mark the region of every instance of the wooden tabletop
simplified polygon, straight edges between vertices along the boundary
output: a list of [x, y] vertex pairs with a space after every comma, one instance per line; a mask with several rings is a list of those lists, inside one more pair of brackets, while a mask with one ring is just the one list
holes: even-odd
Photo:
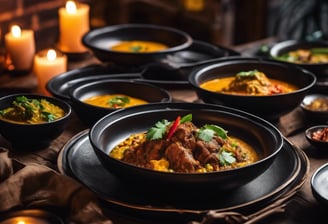
[[[307, 142], [304, 135], [304, 130], [309, 124], [305, 119], [300, 108], [296, 109], [285, 115], [275, 124], [292, 144], [305, 153], [309, 161], [308, 173], [306, 174], [306, 178], [299, 191], [289, 200], [285, 209], [283, 212], [271, 215], [259, 223], [320, 223], [319, 220], [326, 219], [324, 207], [318, 203], [311, 192], [310, 183], [310, 179], [314, 171], [324, 164], [328, 162], [328, 155], [324, 155], [320, 153]], [[9, 149], [11, 157], [24, 164], [40, 164], [45, 165], [56, 171], [59, 171], [57, 164], [58, 154], [64, 145], [74, 136], [89, 127], [84, 125], [74, 113], [68, 126], [65, 130], [58, 138], [54, 140], [48, 148], [30, 152], [18, 152], [14, 150], [10, 150], [11, 147], [0, 135], [0, 147]], [[14, 92], [37, 92], [37, 81], [36, 77], [33, 73], [17, 76], [4, 72], [0, 76], [0, 95], [5, 95]], [[169, 89], [175, 101], [194, 102], [198, 101], [197, 94], [192, 90], [187, 88], [185, 89]], [[89, 55], [81, 60], [69, 61], [69, 70], [86, 66], [92, 64], [100, 62], [91, 55]], [[236, 50], [247, 49], [249, 46], [241, 46]]]

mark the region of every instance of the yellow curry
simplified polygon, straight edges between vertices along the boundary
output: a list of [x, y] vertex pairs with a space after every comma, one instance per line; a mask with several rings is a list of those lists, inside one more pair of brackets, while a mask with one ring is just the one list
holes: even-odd
[[219, 78], [207, 81], [201, 84], [200, 87], [207, 90], [215, 92], [219, 92], [228, 94], [245, 95], [262, 95], [262, 96], [278, 94], [287, 93], [294, 91], [298, 88], [297, 87], [288, 83], [278, 80], [268, 78], [264, 73], [257, 70], [250, 70], [252, 71], [240, 72], [235, 75], [236, 76]]
[[159, 51], [164, 50], [168, 48], [169, 47], [164, 44], [150, 41], [139, 41], [135, 40], [137, 41], [123, 41], [111, 47], [111, 50], [115, 51], [133, 53], [146, 53]]
[[142, 99], [137, 98], [125, 95], [126, 94], [106, 94], [104, 95], [99, 95], [93, 96], [84, 100], [84, 102], [93, 105], [101, 107], [114, 108], [122, 108], [134, 106], [143, 104], [147, 104], [148, 102]]
[[227, 131], [216, 125], [208, 124], [198, 128], [191, 121], [193, 115], [189, 114], [183, 117], [178, 116], [176, 120], [170, 122], [165, 119], [157, 122], [154, 126], [144, 133], [137, 133], [131, 135], [120, 143], [110, 152], [109, 156], [136, 166], [164, 172], [203, 173], [242, 167], [255, 162], [259, 160], [259, 156], [253, 147], [241, 139], [227, 135]]
[[24, 96], [19, 96], [13, 101], [11, 106], [0, 111], [0, 119], [6, 120], [10, 122], [26, 124], [36, 124], [50, 122], [59, 119], [65, 115], [65, 111], [58, 106], [51, 103], [45, 99], [34, 99], [28, 98]]

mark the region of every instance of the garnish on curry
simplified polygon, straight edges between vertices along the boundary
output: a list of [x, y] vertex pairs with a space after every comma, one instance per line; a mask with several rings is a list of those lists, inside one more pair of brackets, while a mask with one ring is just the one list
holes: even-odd
[[64, 116], [65, 114], [64, 110], [58, 106], [51, 103], [45, 99], [36, 99], [28, 98], [24, 96], [19, 96], [12, 102], [12, 106], [11, 106], [0, 111], [0, 117], [1, 119], [16, 123], [30, 124], [34, 124], [50, 122], [58, 119]]
[[251, 146], [241, 139], [235, 137], [229, 136], [227, 131], [221, 127], [213, 124], [206, 124], [199, 128], [192, 121], [192, 114], [188, 114], [183, 117], [179, 116], [173, 121], [169, 121], [165, 119], [158, 121], [147, 132], [133, 134], [117, 145], [109, 154], [111, 157], [136, 166], [165, 172], [202, 173], [230, 169], [247, 165], [256, 162], [259, 158], [256, 152]]
[[167, 49], [169, 47], [164, 44], [151, 41], [140, 41], [134, 40], [136, 41], [123, 41], [111, 47], [111, 50], [116, 51], [122, 52], [139, 53], [146, 53], [159, 51]]
[[247, 95], [272, 95], [277, 94], [288, 93], [296, 90], [297, 87], [282, 81], [268, 78], [263, 72], [256, 70], [252, 70], [248, 71], [243, 71], [236, 74], [236, 76], [219, 78], [207, 81], [201, 84], [200, 87], [207, 90], [215, 92], [219, 92], [228, 94]]
[[125, 95], [126, 94], [107, 94], [103, 95], [98, 95], [90, 97], [84, 100], [84, 102], [93, 105], [102, 107], [113, 108], [124, 108], [137, 105], [145, 104], [149, 103], [147, 101], [137, 98]]

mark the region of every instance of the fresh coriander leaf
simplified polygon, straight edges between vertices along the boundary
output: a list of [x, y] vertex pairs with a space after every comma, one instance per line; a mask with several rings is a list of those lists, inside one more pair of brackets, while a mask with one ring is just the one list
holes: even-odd
[[213, 130], [216, 134], [217, 135], [224, 139], [227, 139], [228, 136], [227, 135], [228, 132], [224, 129], [216, 125], [211, 125], [207, 124], [203, 126], [207, 129]]
[[130, 99], [128, 97], [124, 96], [117, 96], [110, 98], [108, 101], [109, 106], [112, 107], [123, 107], [130, 102]]
[[236, 158], [234, 157], [232, 152], [228, 152], [224, 150], [222, 150], [219, 154], [218, 152], [218, 157], [221, 165], [225, 166], [226, 165], [230, 165], [235, 162], [236, 162]]
[[164, 119], [163, 120], [156, 122], [155, 126], [149, 129], [146, 134], [146, 138], [149, 140], [163, 139], [162, 138], [164, 137], [166, 130], [167, 126], [171, 123], [170, 122]]
[[202, 140], [206, 142], [207, 142], [211, 141], [215, 133], [214, 131], [210, 129], [206, 129], [206, 127], [202, 127], [199, 131], [197, 137]]

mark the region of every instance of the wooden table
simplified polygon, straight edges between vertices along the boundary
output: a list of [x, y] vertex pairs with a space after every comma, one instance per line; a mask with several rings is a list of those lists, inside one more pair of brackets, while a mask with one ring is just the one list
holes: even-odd
[[[326, 218], [326, 213], [324, 207], [318, 203], [312, 194], [310, 186], [310, 179], [314, 171], [322, 165], [328, 162], [328, 155], [323, 155], [310, 146], [306, 140], [304, 134], [304, 129], [308, 124], [303, 123], [304, 115], [299, 107], [295, 110], [283, 116], [276, 125], [282, 132], [295, 146], [304, 151], [309, 159], [309, 170], [306, 176], [306, 179], [300, 190], [288, 202], [284, 212], [274, 214], [263, 220], [261, 223], [321, 223], [318, 221]], [[57, 160], [58, 154], [67, 141], [69, 141], [73, 136], [87, 128], [77, 117], [74, 113], [67, 128], [64, 133], [54, 140], [48, 148], [37, 151], [24, 153], [20, 152], [10, 151], [10, 156], [23, 164], [42, 164], [58, 172]], [[5, 95], [14, 92], [37, 92], [37, 80], [33, 73], [22, 76], [13, 76], [6, 73], [0, 74], [0, 95]], [[175, 101], [194, 102], [198, 100], [195, 92], [190, 89], [171, 89], [170, 91]], [[69, 62], [69, 69], [79, 68], [94, 63], [100, 62], [90, 55], [82, 60]], [[264, 42], [259, 42], [252, 45], [239, 46], [236, 50], [244, 50], [251, 47], [257, 46]], [[0, 146], [6, 148], [10, 149], [10, 144], [0, 137]], [[301, 125], [297, 128], [295, 125]], [[125, 223], [134, 223], [128, 221]]]

